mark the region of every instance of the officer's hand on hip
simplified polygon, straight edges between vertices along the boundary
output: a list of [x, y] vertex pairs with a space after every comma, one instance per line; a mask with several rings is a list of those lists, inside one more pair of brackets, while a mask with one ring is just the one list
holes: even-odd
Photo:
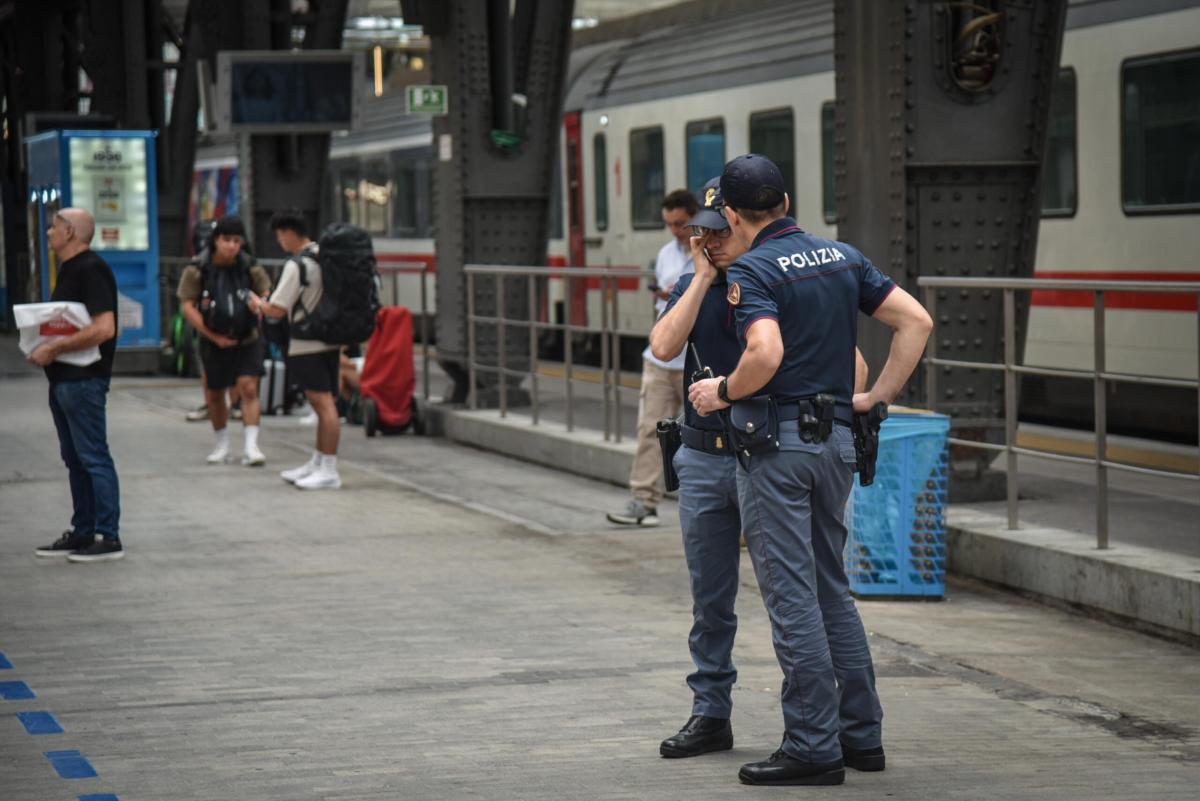
[[699, 415], [704, 416], [728, 407], [729, 405], [721, 400], [718, 394], [718, 385], [726, 379], [723, 375], [715, 378], [704, 379], [691, 384], [689, 388], [689, 400]]
[[852, 398], [853, 412], [861, 414], [868, 413], [875, 405], [881, 402], [887, 402], [882, 398], [875, 397], [872, 393], [855, 393]]

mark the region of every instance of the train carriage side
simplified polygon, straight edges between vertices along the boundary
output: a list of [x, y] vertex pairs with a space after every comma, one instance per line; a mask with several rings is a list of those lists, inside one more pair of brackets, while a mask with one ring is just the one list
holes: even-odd
[[[1065, 33], [1046, 170], [1044, 206], [1036, 259], [1036, 277], [1131, 281], [1200, 280], [1200, 62], [1200, 6], [1147, 15], [1135, 4], [1110, 3], [1114, 13], [1099, 23], [1072, 8]], [[1106, 300], [1106, 361], [1109, 372], [1189, 379], [1197, 378], [1197, 307], [1195, 295], [1108, 293]], [[1032, 299], [1025, 359], [1028, 365], [1089, 369], [1093, 363], [1093, 317], [1091, 293], [1039, 292]], [[1191, 443], [1196, 441], [1196, 398], [1194, 390], [1110, 382], [1107, 395], [1109, 426], [1114, 431]], [[1091, 381], [1023, 377], [1022, 415], [1025, 419], [1091, 427], [1093, 404]]]

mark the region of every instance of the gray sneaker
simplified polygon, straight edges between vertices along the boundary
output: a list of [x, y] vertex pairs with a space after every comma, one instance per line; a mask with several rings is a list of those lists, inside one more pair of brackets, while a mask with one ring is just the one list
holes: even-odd
[[634, 526], [651, 527], [659, 525], [659, 519], [655, 508], [649, 507], [639, 500], [631, 499], [623, 511], [606, 513], [607, 520], [616, 524]]

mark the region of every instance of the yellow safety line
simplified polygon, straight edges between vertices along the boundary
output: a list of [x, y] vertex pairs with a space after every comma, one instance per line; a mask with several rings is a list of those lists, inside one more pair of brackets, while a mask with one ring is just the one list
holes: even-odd
[[[1200, 471], [1197, 458], [1181, 454], [1166, 453], [1133, 446], [1108, 443], [1106, 460], [1143, 467], [1195, 474]], [[1088, 457], [1095, 456], [1095, 444], [1091, 442], [1045, 434], [1025, 432], [1018, 432], [1017, 441], [1018, 446], [1061, 454]]]
[[[600, 371], [594, 369], [572, 366], [572, 378], [588, 383], [598, 384], [602, 383]], [[551, 364], [539, 363], [538, 370], [538, 375], [553, 378], [565, 378], [565, 369], [557, 364]], [[641, 385], [641, 376], [621, 375], [620, 384], [623, 388], [639, 389]]]

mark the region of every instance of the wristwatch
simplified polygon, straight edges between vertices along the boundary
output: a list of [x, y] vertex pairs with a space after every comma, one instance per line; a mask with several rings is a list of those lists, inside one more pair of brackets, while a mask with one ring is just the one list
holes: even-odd
[[717, 387], [717, 394], [719, 399], [726, 404], [732, 404], [733, 401], [729, 398], [727, 390], [727, 378], [722, 378]]

